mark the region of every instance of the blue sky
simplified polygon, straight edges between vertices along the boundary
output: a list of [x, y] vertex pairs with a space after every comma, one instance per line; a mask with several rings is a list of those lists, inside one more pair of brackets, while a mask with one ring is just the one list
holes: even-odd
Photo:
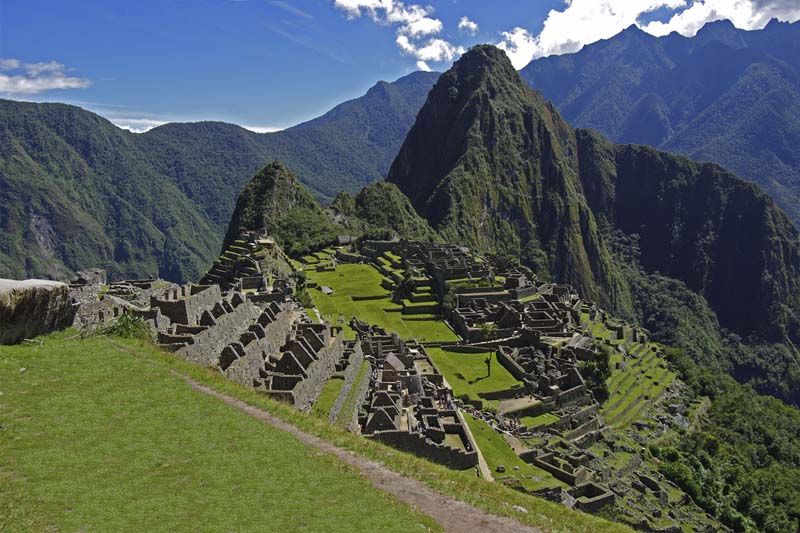
[[761, 28], [772, 16], [792, 21], [800, 18], [800, 3], [796, 0], [523, 0], [430, 0], [426, 2], [383, 0], [172, 0], [127, 2], [78, 0], [1, 0], [0, 5], [0, 96], [24, 100], [69, 102], [99, 113], [120, 125], [142, 129], [167, 121], [223, 120], [262, 130], [285, 127], [319, 115], [344, 100], [359, 96], [379, 80], [391, 81], [420, 68], [444, 70], [469, 46], [483, 41], [503, 45], [518, 68], [537, 56], [574, 51], [591, 42], [612, 36], [634, 22], [655, 35], [676, 31], [691, 36], [705, 21], [730, 17], [739, 28]]

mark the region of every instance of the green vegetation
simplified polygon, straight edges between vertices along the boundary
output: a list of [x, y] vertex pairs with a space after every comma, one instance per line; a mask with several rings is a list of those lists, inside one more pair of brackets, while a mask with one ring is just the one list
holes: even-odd
[[309, 291], [321, 314], [334, 325], [343, 326], [349, 338], [356, 338], [349, 326], [350, 319], [354, 317], [397, 333], [404, 338], [416, 338], [421, 341], [455, 341], [459, 338], [441, 319], [413, 320], [417, 315], [401, 315], [402, 307], [392, 302], [389, 293], [381, 287], [382, 276], [372, 265], [354, 264], [340, 264], [333, 272], [308, 272], [308, 280], [319, 285], [331, 287], [334, 291], [332, 295], [326, 295], [315, 289]]
[[0, 155], [0, 171], [3, 175], [0, 201], [0, 278], [42, 277], [67, 278], [72, 270], [90, 267], [106, 268], [112, 279], [158, 276], [174, 281], [198, 279], [218, 252], [220, 231], [208, 219], [204, 212], [176, 185], [159, 173], [136, 146], [136, 136], [91, 113], [64, 104], [39, 104], [0, 100], [0, 134], [3, 139]]
[[[0, 411], [0, 512], [4, 529], [16, 531], [35, 529], [84, 530], [221, 531], [259, 529], [264, 524], [281, 531], [303, 527], [314, 530], [351, 531], [355, 528], [406, 531], [408, 523], [434, 527], [428, 518], [385, 496], [353, 470], [331, 457], [310, 450], [290, 436], [188, 386], [162, 365], [164, 356], [144, 347], [143, 341], [129, 340], [121, 347], [103, 336], [78, 341], [67, 332], [40, 338], [42, 343], [0, 348], [0, 388], [3, 407]], [[143, 353], [129, 353], [127, 346]]]
[[312, 413], [321, 417], [326, 418], [330, 415], [330, 411], [339, 395], [344, 385], [344, 380], [338, 376], [333, 376], [325, 385], [319, 397], [312, 408]]
[[800, 405], [800, 370], [798, 370], [796, 349], [787, 343], [764, 342], [756, 337], [746, 340], [721, 328], [716, 316], [706, 299], [688, 289], [684, 283], [658, 274], [646, 273], [640, 265], [639, 236], [625, 236], [618, 232], [611, 237], [618, 263], [629, 286], [635, 302], [635, 319], [652, 333], [654, 340], [669, 346], [679, 347], [698, 364], [732, 376], [738, 381], [752, 385], [758, 392], [775, 396], [795, 405]]
[[[264, 500], [274, 500], [275, 479], [259, 483], [259, 470], [253, 470], [250, 465], [271, 460], [272, 455], [263, 453], [265, 444], [275, 440], [263, 438], [262, 424], [247, 417], [240, 419], [237, 411], [190, 390], [183, 381], [173, 375], [171, 370], [187, 375], [207, 386], [259, 408], [264, 409], [299, 428], [364, 457], [381, 462], [399, 473], [416, 478], [443, 493], [463, 500], [489, 512], [512, 517], [525, 523], [551, 531], [592, 532], [600, 530], [613, 532], [631, 531], [626, 527], [608, 522], [593, 516], [569, 510], [560, 505], [526, 495], [494, 483], [485, 482], [431, 463], [345, 431], [314, 416], [306, 415], [285, 404], [273, 401], [251, 389], [227, 380], [216, 371], [195, 366], [155, 349], [146, 341], [121, 339], [115, 342], [124, 345], [124, 352], [102, 338], [85, 340], [67, 338], [67, 333], [40, 338], [47, 344], [39, 346], [39, 352], [32, 359], [53, 358], [53, 372], [47, 375], [54, 383], [59, 371], [66, 372], [64, 361], [72, 353], [85, 358], [75, 361], [87, 361], [90, 367], [99, 372], [95, 367], [120, 360], [120, 364], [132, 367], [152, 379], [142, 384], [154, 383], [158, 387], [164, 380], [175, 385], [177, 394], [189, 394], [188, 409], [221, 410], [230, 424], [245, 424], [243, 444], [239, 445], [240, 432], [223, 435], [227, 439], [236, 438], [219, 448], [209, 448], [204, 439], [198, 444], [200, 448], [210, 453], [211, 468], [224, 459], [226, 467], [241, 467], [244, 471], [241, 476], [226, 475], [227, 470], [221, 474], [220, 484], [248, 483], [250, 479], [258, 485], [252, 494], [238, 494], [242, 502], [249, 502], [249, 497], [258, 498], [262, 491], [269, 491], [258, 502], [246, 508], [248, 513], [270, 513], [261, 524], [283, 519], [272, 506], [263, 506]], [[46, 497], [40, 502], [33, 498], [25, 481], [8, 474], [7, 464], [15, 464], [4, 461], [0, 476], [0, 507], [1, 516], [13, 518], [16, 522], [3, 521], [13, 525], [20, 524], [15, 530], [43, 529], [51, 521], [42, 511], [52, 500]], [[91, 383], [98, 391], [89, 391], [87, 382], [72, 388], [73, 394], [69, 401], [82, 403], [79, 412], [82, 417], [98, 414], [107, 417], [119, 412], [122, 407], [107, 403], [104, 395], [115, 390], [103, 380], [99, 383]], [[144, 424], [153, 425], [151, 406], [167, 409], [171, 407], [142, 394], [140, 388], [126, 389], [131, 375], [112, 371], [109, 379], [116, 379], [133, 401], [149, 402], [145, 411], [121, 411], [129, 417], [146, 418]], [[18, 380], [18, 357], [25, 357], [29, 369], [35, 373], [35, 367], [28, 362], [27, 350], [36, 348], [32, 346], [9, 348], [25, 355], [8, 357], [5, 346], [0, 353], [0, 364], [3, 368], [0, 378], [0, 392], [8, 390], [7, 380]], [[321, 472], [305, 472], [292, 464], [292, 471], [283, 478], [289, 491], [298, 490], [302, 494], [315, 494], [323, 485], [306, 487], [303, 476], [319, 476], [327, 474], [331, 468], [323, 467]], [[214, 494], [205, 495], [206, 489], [198, 483], [190, 483], [186, 490], [201, 492], [203, 499], [193, 501], [190, 511], [178, 517], [177, 530], [193, 516], [205, 517], [214, 513], [216, 509], [209, 506], [198, 512], [195, 501], [208, 501]], [[147, 453], [148, 448], [139, 446], [141, 439], [113, 435], [124, 417], [113, 417], [112, 430], [104, 434], [105, 438], [119, 439], [125, 452]], [[63, 407], [46, 395], [33, 394], [29, 392], [24, 399], [25, 404], [34, 396], [38, 405], [44, 404], [50, 412], [50, 416], [57, 416]], [[5, 424], [5, 418], [10, 415], [4, 411], [5, 430], [0, 434], [0, 439], [8, 439], [12, 429], [16, 433], [36, 419], [23, 418], [10, 424]], [[204, 435], [207, 429], [193, 424], [174, 423], [167, 432], [155, 436], [162, 442], [168, 434], [171, 442], [176, 427], [185, 432], [199, 428], [198, 432]], [[227, 501], [232, 491], [224, 490], [219, 493], [227, 502], [218, 506], [226, 512], [217, 514], [220, 520], [235, 519]], [[252, 454], [255, 462], [235, 461], [237, 454], [243, 454], [251, 438], [258, 442]], [[81, 397], [100, 394], [95, 406], [108, 406], [108, 411], [86, 410]], [[125, 494], [116, 493], [118, 498], [125, 498], [125, 506], [131, 506], [130, 497], [148, 493], [144, 487], [134, 487]], [[351, 471], [334, 462], [333, 467], [344, 484], [351, 482]], [[335, 515], [329, 517], [332, 530], [338, 531], [340, 527], [353, 529], [346, 521]], [[41, 430], [50, 436], [54, 427], [61, 427], [64, 421], [59, 419]], [[85, 428], [67, 437], [94, 438], [93, 433], [87, 432]], [[309, 511], [309, 516], [316, 518], [320, 516], [319, 511], [329, 511], [319, 506], [319, 499], [314, 502], [317, 508]], [[376, 494], [365, 482], [359, 481], [351, 490], [358, 495], [360, 486]], [[59, 506], [56, 511], [59, 520], [71, 520], [67, 513], [62, 513], [66, 507]], [[160, 505], [176, 497], [174, 487], [170, 487], [171, 492], [159, 501]], [[13, 453], [4, 440], [0, 440], [0, 454]], [[382, 509], [396, 517], [397, 512], [386, 507], [393, 504], [384, 498]], [[290, 441], [289, 448], [297, 442], [278, 432], [278, 442]], [[330, 464], [325, 456], [315, 456], [307, 460]], [[77, 383], [85, 372], [85, 367], [74, 369]], [[75, 485], [69, 494], [83, 492], [87, 487]], [[518, 513], [511, 508], [515, 505], [523, 506], [529, 513]], [[154, 516], [158, 517], [168, 512], [162, 507], [156, 507]], [[108, 509], [94, 504], [92, 508], [98, 513], [107, 513]], [[161, 468], [178, 468], [177, 463], [166, 461]], [[187, 420], [183, 410], [176, 407], [180, 420]], [[255, 522], [250, 521], [236, 529], [244, 529]], [[349, 494], [336, 494], [336, 498], [349, 498]], [[219, 454], [218, 449], [230, 450], [229, 454]], [[137, 515], [132, 523], [138, 523], [143, 517]], [[93, 348], [90, 343], [102, 343], [99, 348]], [[90, 472], [79, 472], [84, 476], [95, 476]], [[170, 513], [166, 520], [176, 520], [175, 516]], [[285, 508], [291, 510], [299, 508], [290, 504]], [[87, 450], [80, 448], [76, 453], [85, 454]], [[61, 449], [54, 454], [66, 457]], [[70, 450], [70, 441], [65, 441], [65, 448]], [[176, 454], [187, 451], [185, 445]], [[41, 440], [38, 436], [37, 446], [41, 449]], [[128, 457], [121, 457], [123, 465]], [[360, 511], [364, 513], [364, 505], [360, 505]], [[107, 473], [116, 475], [112, 468]], [[375, 520], [382, 516], [379, 510]], [[27, 372], [21, 376], [33, 376]], [[1, 400], [7, 402], [7, 394]], [[75, 464], [83, 465], [83, 459]], [[104, 487], [101, 478], [99, 487]], [[17, 462], [13, 468], [20, 468]]]
[[690, 495], [702, 508], [739, 532], [754, 528], [771, 533], [795, 531], [800, 527], [800, 456], [800, 411], [785, 405], [779, 400], [758, 394], [715, 369], [699, 366], [680, 350], [671, 350], [669, 354], [680, 370], [681, 376], [698, 394], [707, 395], [712, 401], [708, 412], [696, 430], [650, 446], [651, 452], [662, 461], [661, 471]]
[[535, 428], [544, 425], [552, 424], [560, 420], [559, 417], [551, 413], [544, 413], [537, 416], [527, 416], [520, 418], [520, 422], [526, 426], [530, 428]]
[[277, 133], [258, 134], [234, 125], [217, 122], [178, 123], [163, 125], [144, 134], [133, 134], [86, 110], [62, 104], [39, 104], [0, 100], [0, 133], [4, 139], [0, 161], [4, 182], [0, 205], [0, 278], [67, 277], [70, 271], [90, 267], [107, 268], [112, 279], [141, 278], [156, 275], [175, 282], [198, 280], [218, 253], [240, 189], [261, 168], [275, 158], [285, 162], [320, 200], [332, 199], [342, 188], [355, 193], [365, 184], [384, 176], [438, 73], [417, 72], [391, 83], [380, 82], [363, 96], [340, 105], [318, 118]]
[[365, 379], [369, 379], [369, 374], [371, 367], [367, 360], [361, 362], [358, 372], [353, 382], [353, 384], [346, 397], [336, 422], [340, 425], [346, 425], [350, 423], [352, 414], [357, 406], [356, 404], [358, 396], [357, 392], [363, 383]]
[[[537, 490], [555, 487], [566, 487], [562, 482], [554, 478], [551, 474], [532, 465], [525, 463], [511, 448], [501, 435], [493, 430], [483, 421], [475, 418], [465, 413], [465, 419], [476, 442], [494, 476], [500, 480], [507, 476], [516, 478], [515, 484], [518, 483], [528, 490]], [[498, 466], [504, 466], [506, 472], [503, 474], [495, 472]], [[533, 476], [533, 478], [521, 477], [524, 476]]]
[[[436, 240], [435, 234], [428, 224], [412, 207], [409, 200], [394, 184], [383, 181], [378, 181], [363, 188], [354, 199], [353, 204], [343, 204], [342, 209], [352, 209], [349, 216], [358, 218], [356, 224], [364, 230], [368, 229], [373, 232], [385, 232], [389, 235], [400, 236], [417, 240]], [[351, 220], [351, 225], [355, 222]]]
[[[409, 198], [414, 207], [446, 241], [463, 244], [484, 251], [521, 258], [527, 245], [534, 241], [541, 244], [548, 268], [558, 279], [572, 284], [586, 297], [605, 303], [619, 302], [614, 296], [618, 281], [593, 215], [581, 193], [579, 177], [565, 160], [567, 151], [575, 153], [574, 138], [570, 127], [540, 95], [530, 90], [521, 79], [504, 52], [488, 44], [472, 48], [441, 77], [430, 93], [389, 172], [387, 181], [396, 184]], [[543, 224], [545, 220], [558, 220], [559, 224]], [[531, 160], [530, 153], [541, 155]]]
[[296, 176], [285, 168], [281, 163], [274, 161], [257, 173], [241, 192], [228, 227], [223, 247], [227, 247], [245, 231], [265, 231], [276, 239], [287, 254], [294, 256], [303, 255], [328, 245], [335, 240], [338, 230], [315, 200], [297, 180]]
[[126, 313], [103, 330], [107, 334], [125, 338], [138, 338], [140, 339], [149, 338], [150, 334], [150, 330], [144, 320]]
[[[488, 356], [493, 356], [493, 352], [469, 353], [450, 352], [441, 348], [427, 348], [426, 350], [436, 366], [442, 373], [452, 388], [456, 397], [462, 397], [470, 401], [476, 401], [481, 400], [480, 393], [494, 392], [508, 389], [512, 387], [521, 385], [499, 362], [493, 360], [491, 366], [491, 375], [488, 374], [486, 360]], [[495, 400], [482, 400], [485, 404], [496, 407], [500, 404]]]

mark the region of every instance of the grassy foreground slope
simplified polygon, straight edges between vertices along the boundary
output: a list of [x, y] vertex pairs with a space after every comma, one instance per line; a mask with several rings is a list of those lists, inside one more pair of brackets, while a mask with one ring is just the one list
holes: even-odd
[[[440, 493], [463, 500], [479, 508], [551, 531], [630, 531], [625, 527], [441, 467], [353, 434], [229, 381], [215, 371], [190, 365], [156, 349], [145, 341], [98, 338], [80, 340], [63, 333], [40, 338], [42, 345], [0, 348], [0, 531], [39, 531], [54, 523], [69, 530], [129, 530], [329, 530], [410, 530], [437, 529], [435, 524], [372, 489], [349, 468], [327, 456], [309, 450], [290, 437], [188, 387], [174, 371], [266, 411], [353, 453], [381, 462], [396, 472], [422, 481]], [[523, 506], [528, 513], [516, 512], [512, 506]]]
[[45, 338], [43, 344], [0, 348], [0, 450], [0, 529], [20, 531], [52, 526], [63, 531], [138, 530], [200, 531], [295, 530], [351, 531], [355, 527], [371, 530], [407, 530], [409, 525], [435, 527], [427, 517], [375, 490], [368, 481], [332, 457], [315, 452], [287, 434], [217, 400], [194, 391], [181, 379], [164, 368], [120, 350], [106, 338], [99, 337], [81, 341], [66, 339], [65, 333]]

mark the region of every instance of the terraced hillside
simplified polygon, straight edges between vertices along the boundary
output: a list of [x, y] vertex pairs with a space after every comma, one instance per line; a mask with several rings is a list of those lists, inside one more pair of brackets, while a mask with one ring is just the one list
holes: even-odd
[[[349, 338], [354, 339], [355, 335], [348, 325], [353, 317], [397, 333], [404, 338], [416, 338], [422, 342], [454, 342], [459, 339], [452, 330], [436, 315], [429, 313], [435, 306], [429, 301], [396, 303], [392, 301], [391, 289], [398, 276], [402, 281], [402, 275], [398, 270], [385, 267], [381, 270], [376, 266], [368, 264], [340, 264], [333, 270], [318, 270], [313, 264], [305, 267], [313, 302], [323, 317], [329, 319], [331, 324], [341, 326], [345, 329]], [[324, 294], [322, 287], [331, 289], [332, 293]], [[425, 313], [415, 313], [422, 308]]]

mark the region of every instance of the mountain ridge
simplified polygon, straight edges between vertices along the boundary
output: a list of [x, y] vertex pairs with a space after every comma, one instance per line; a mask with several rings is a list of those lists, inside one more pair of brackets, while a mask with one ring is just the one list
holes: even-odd
[[800, 160], [790, 148], [800, 142], [800, 55], [800, 23], [786, 23], [772, 20], [763, 30], [741, 31], [728, 21], [709, 22], [692, 38], [673, 33], [662, 37], [654, 37], [637, 28], [629, 28], [616, 36], [588, 45], [576, 53], [537, 59], [519, 71], [528, 84], [542, 91], [573, 126], [598, 130], [616, 142], [646, 144], [698, 160], [715, 162], [762, 186], [797, 224], [800, 219]]

